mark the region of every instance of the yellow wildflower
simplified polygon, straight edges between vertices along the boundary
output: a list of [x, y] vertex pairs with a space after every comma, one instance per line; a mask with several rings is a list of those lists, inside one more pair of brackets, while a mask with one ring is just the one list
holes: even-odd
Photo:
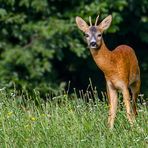
[[35, 117], [31, 117], [31, 121], [36, 121], [36, 118]]
[[45, 115], [46, 114], [42, 114], [40, 115], [44, 117]]
[[13, 112], [11, 111], [10, 113], [9, 111], [7, 115], [11, 116]]
[[7, 113], [7, 116], [8, 118], [12, 116], [13, 112], [11, 111]]

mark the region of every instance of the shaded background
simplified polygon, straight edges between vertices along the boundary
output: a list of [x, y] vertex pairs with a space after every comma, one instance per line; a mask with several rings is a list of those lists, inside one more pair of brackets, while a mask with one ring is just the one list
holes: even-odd
[[56, 91], [57, 90], [67, 88], [67, 83], [71, 80], [71, 90], [74, 87], [78, 89], [86, 89], [89, 83], [89, 78], [91, 78], [94, 86], [97, 86], [98, 91], [105, 91], [105, 81], [102, 73], [95, 64], [87, 48], [83, 38], [83, 34], [77, 29], [75, 22], [75, 17], [78, 15], [88, 21], [88, 16], [92, 16], [94, 20], [98, 14], [100, 14], [100, 20], [112, 13], [113, 21], [111, 26], [104, 36], [105, 43], [111, 50], [120, 44], [127, 44], [134, 48], [140, 64], [141, 69], [142, 87], [141, 92], [148, 96], [147, 86], [148, 88], [148, 0], [142, 0], [138, 1], [132, 0], [93, 0], [95, 1], [87, 0], [6, 0], [0, 0], [0, 88], [5, 88], [13, 89], [14, 85], [18, 89], [26, 89], [30, 90], [37, 89], [44, 93], [48, 92], [50, 90]]

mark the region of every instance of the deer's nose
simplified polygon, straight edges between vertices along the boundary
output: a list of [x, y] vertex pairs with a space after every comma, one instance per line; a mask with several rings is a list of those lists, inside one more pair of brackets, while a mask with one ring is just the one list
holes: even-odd
[[96, 46], [96, 42], [90, 42], [91, 47], [92, 46]]

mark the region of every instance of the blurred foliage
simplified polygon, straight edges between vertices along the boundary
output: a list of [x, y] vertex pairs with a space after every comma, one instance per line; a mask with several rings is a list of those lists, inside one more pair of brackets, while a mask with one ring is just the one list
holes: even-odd
[[100, 20], [109, 14], [113, 14], [113, 20], [112, 25], [108, 31], [107, 37], [105, 36], [106, 43], [111, 49], [120, 44], [129, 44], [135, 49], [140, 61], [143, 79], [144, 81], [145, 90], [148, 85], [148, 77], [146, 74], [148, 71], [148, 59], [146, 55], [148, 52], [146, 48], [148, 44], [148, 1], [146, 0], [137, 1], [131, 0], [96, 0], [92, 1], [88, 0], [13, 0], [0, 0], [0, 87], [4, 87], [13, 88], [14, 83], [19, 89], [34, 89], [36, 88], [44, 92], [54, 89], [60, 88], [64, 88], [69, 80], [72, 82], [72, 86], [80, 87], [86, 86], [89, 77], [92, 77], [94, 83], [97, 87], [97, 83], [102, 82], [103, 77], [98, 70], [90, 57], [88, 50], [86, 50], [86, 46], [81, 33], [77, 28], [75, 22], [75, 17], [78, 15], [82, 17], [88, 22], [88, 15], [95, 19], [95, 17], [100, 13]]

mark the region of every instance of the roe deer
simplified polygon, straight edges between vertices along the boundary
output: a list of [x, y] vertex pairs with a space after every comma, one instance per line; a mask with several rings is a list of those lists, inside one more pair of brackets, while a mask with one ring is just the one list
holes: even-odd
[[[109, 100], [109, 112], [108, 123], [110, 128], [112, 129], [114, 125], [115, 115], [116, 117], [117, 103], [117, 98], [118, 100], [117, 92], [119, 89], [122, 93], [123, 97], [123, 99], [126, 109], [127, 117], [130, 123], [133, 124], [134, 118], [136, 114], [137, 116], [136, 101], [139, 93], [141, 81], [140, 80], [140, 70], [138, 65], [138, 61], [135, 54], [134, 50], [130, 47], [126, 45], [121, 45], [116, 48], [112, 51], [109, 50], [106, 46], [104, 42], [102, 37], [102, 33], [107, 29], [108, 29], [110, 25], [112, 20], [112, 16], [110, 15], [107, 17], [98, 25], [97, 24], [99, 16], [96, 19], [95, 25], [92, 25], [91, 18], [89, 18], [90, 25], [87, 24], [82, 18], [77, 16], [76, 19], [76, 23], [79, 29], [85, 33], [85, 37], [89, 48], [93, 58], [98, 67], [102, 70], [105, 76], [107, 89], [107, 92]], [[131, 90], [132, 98], [132, 107], [131, 109], [130, 98], [130, 94], [129, 89]]]

